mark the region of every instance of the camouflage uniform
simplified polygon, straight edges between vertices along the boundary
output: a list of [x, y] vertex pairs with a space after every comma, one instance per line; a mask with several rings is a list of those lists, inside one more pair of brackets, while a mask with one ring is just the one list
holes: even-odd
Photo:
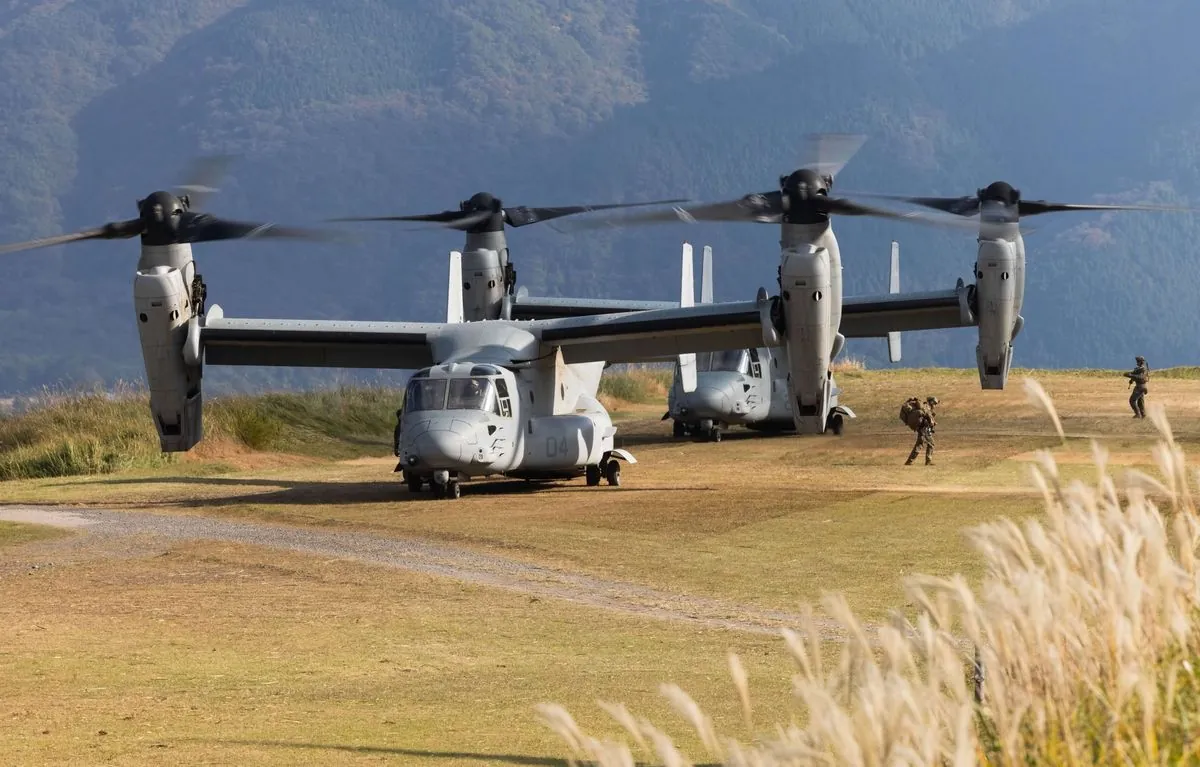
[[1136, 366], [1134, 370], [1124, 375], [1130, 379], [1134, 387], [1129, 399], [1129, 403], [1135, 418], [1145, 418], [1144, 398], [1148, 391], [1147, 385], [1149, 376], [1148, 368], [1143, 357], [1139, 356], [1135, 358]]
[[920, 419], [915, 444], [904, 465], [910, 465], [918, 457], [921, 447], [925, 446], [925, 465], [932, 465], [932, 456], [934, 449], [934, 428], [936, 424], [934, 408], [939, 402], [936, 397], [927, 397], [926, 403], [920, 407]]

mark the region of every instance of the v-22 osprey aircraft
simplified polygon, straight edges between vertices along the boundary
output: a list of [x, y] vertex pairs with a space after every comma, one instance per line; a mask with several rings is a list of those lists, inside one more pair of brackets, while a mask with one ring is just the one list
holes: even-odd
[[[340, 321], [285, 319], [227, 318], [219, 305], [207, 306], [207, 289], [193, 258], [192, 243], [249, 238], [310, 238], [324, 235], [310, 230], [225, 220], [194, 210], [212, 189], [211, 183], [194, 183], [184, 195], [160, 190], [138, 201], [138, 217], [75, 233], [4, 247], [0, 253], [84, 240], [141, 238], [141, 253], [133, 280], [133, 306], [146, 372], [152, 416], [163, 452], [188, 451], [202, 439], [202, 377], [204, 365], [325, 367], [416, 370], [401, 426], [401, 453], [406, 479], [430, 484], [436, 496], [458, 498], [463, 479], [493, 474], [545, 478], [585, 475], [591, 484], [619, 481], [619, 461], [632, 458], [614, 447], [615, 428], [596, 396], [604, 363], [658, 361], [682, 354], [783, 346], [793, 360], [810, 345], [801, 333], [780, 332], [779, 301], [760, 289], [757, 300], [551, 319], [459, 321], [468, 287], [479, 280], [499, 294], [502, 287], [483, 269], [460, 275], [448, 301], [448, 322]], [[916, 305], [895, 294], [862, 300], [840, 325], [847, 337], [880, 335], [899, 330], [975, 325], [960, 282], [958, 289], [924, 295]], [[492, 220], [505, 214], [497, 205], [487, 212]], [[511, 294], [499, 301], [515, 312]], [[526, 302], [524, 308], [538, 312], [537, 302]]]
[[[795, 430], [787, 383], [788, 362], [785, 347], [760, 346], [739, 350], [681, 355], [668, 396], [668, 409], [662, 420], [673, 419], [673, 434], [676, 438], [697, 437], [720, 442], [723, 427], [740, 425], [753, 430], [776, 432]], [[831, 396], [828, 431], [840, 436], [844, 428], [844, 420], [857, 417], [852, 409], [839, 401], [842, 389], [835, 386]], [[713, 267], [711, 246], [702, 249], [701, 304], [713, 303]], [[892, 241], [889, 293], [899, 294], [899, 244]], [[900, 331], [893, 331], [886, 334], [890, 361], [894, 363], [901, 359]], [[842, 311], [853, 314], [858, 297], [846, 296]], [[691, 282], [686, 280], [681, 293], [681, 303], [690, 303]], [[685, 244], [685, 255], [690, 255], [690, 245]]]

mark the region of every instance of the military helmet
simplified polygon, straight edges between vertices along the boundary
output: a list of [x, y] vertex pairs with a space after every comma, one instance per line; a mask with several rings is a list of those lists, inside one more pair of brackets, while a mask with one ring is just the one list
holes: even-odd
[[939, 401], [937, 397], [933, 396], [928, 396], [926, 402], [931, 405], [938, 405]]
[[1144, 364], [1146, 359], [1142, 356], [1135, 356], [1135, 361], [1140, 364]]

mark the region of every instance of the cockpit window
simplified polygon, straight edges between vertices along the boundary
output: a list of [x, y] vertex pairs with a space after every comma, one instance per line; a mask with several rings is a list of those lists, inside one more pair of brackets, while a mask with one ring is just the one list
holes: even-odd
[[501, 375], [501, 371], [495, 366], [488, 364], [474, 365], [470, 372], [470, 376], [496, 376]]
[[748, 359], [747, 350], [738, 350], [722, 351], [697, 354], [697, 372], [735, 372], [745, 374], [748, 369]]
[[495, 387], [489, 379], [478, 377], [450, 379], [449, 390], [446, 407], [451, 410], [476, 410], [489, 411], [493, 410], [496, 400], [496, 394]]
[[405, 397], [405, 412], [416, 412], [426, 410], [444, 410], [447, 390], [447, 380], [422, 378], [417, 380], [410, 380]]

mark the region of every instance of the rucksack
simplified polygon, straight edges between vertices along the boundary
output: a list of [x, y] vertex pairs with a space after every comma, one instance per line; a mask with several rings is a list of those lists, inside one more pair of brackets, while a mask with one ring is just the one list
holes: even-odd
[[900, 411], [900, 421], [914, 431], [919, 428], [921, 408], [920, 400], [916, 397], [912, 397], [902, 404]]

